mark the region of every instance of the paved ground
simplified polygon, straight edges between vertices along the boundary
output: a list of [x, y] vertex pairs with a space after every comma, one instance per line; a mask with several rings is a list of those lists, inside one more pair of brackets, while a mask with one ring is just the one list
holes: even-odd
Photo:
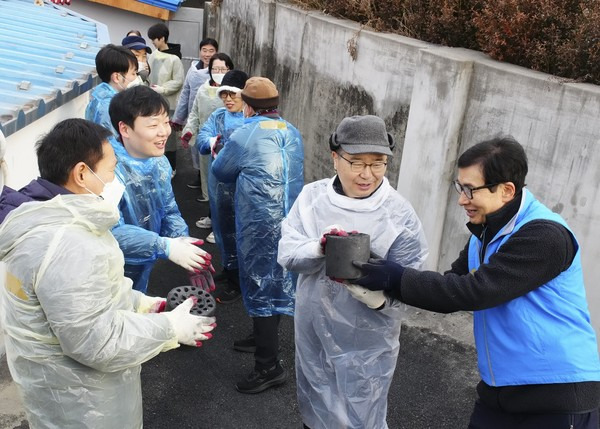
[[[301, 428], [295, 393], [294, 370], [293, 319], [284, 317], [281, 328], [281, 357], [291, 377], [287, 384], [256, 395], [243, 395], [234, 390], [234, 383], [253, 368], [253, 356], [232, 350], [232, 340], [248, 335], [251, 326], [242, 304], [238, 302], [230, 305], [219, 305], [216, 316], [218, 325], [213, 338], [198, 349], [184, 347], [161, 355], [143, 365], [142, 377], [144, 404], [144, 426], [151, 429], [192, 428], [268, 428], [278, 429]], [[465, 428], [475, 396], [474, 386], [477, 380], [474, 350], [470, 343], [470, 333], [464, 331], [469, 315], [460, 315], [454, 318], [411, 311], [401, 338], [401, 351], [392, 388], [389, 397], [388, 423], [390, 428], [425, 428], [446, 429]], [[180, 167], [173, 183], [180, 208], [190, 227], [190, 234], [203, 239], [209, 231], [195, 228], [194, 221], [208, 212], [207, 204], [194, 201], [199, 191], [190, 190], [184, 185], [192, 180], [194, 175], [184, 154], [180, 150], [179, 157]], [[27, 428], [22, 412], [3, 359], [0, 366], [0, 428]], [[156, 265], [148, 294], [165, 296], [172, 287], [187, 284], [186, 273], [166, 260]], [[216, 246], [208, 244], [205, 248], [216, 255]]]

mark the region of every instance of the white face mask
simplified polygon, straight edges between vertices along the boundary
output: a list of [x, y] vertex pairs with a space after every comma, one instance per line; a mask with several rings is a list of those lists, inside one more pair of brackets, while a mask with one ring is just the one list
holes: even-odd
[[141, 84], [140, 80], [136, 78], [136, 79], [128, 83], [127, 88], [129, 88], [140, 85]]
[[[107, 183], [102, 180], [90, 167], [86, 165], [86, 166], [90, 171], [98, 180], [104, 184], [103, 191], [97, 196], [103, 200], [110, 208], [110, 209], [118, 214], [118, 206], [121, 199], [123, 195], [125, 188], [123, 184], [115, 177], [112, 181]], [[85, 189], [92, 194], [97, 195], [91, 191], [86, 187]]]
[[212, 74], [212, 79], [219, 85], [221, 85], [223, 78], [226, 75], [224, 74]]
[[116, 177], [110, 182], [106, 183], [103, 190], [100, 195], [101, 198], [108, 203], [111, 207], [118, 208], [119, 203], [122, 198], [125, 188], [125, 187]]

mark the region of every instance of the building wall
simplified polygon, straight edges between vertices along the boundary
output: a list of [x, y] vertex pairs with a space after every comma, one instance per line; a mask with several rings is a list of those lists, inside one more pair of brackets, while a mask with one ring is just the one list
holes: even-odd
[[[147, 36], [147, 31], [149, 27], [162, 21], [156, 18], [150, 17], [97, 3], [82, 0], [72, 1], [70, 9], [83, 15], [107, 25], [109, 31], [111, 43], [119, 45], [129, 30], [139, 30], [149, 46], [154, 48]], [[185, 67], [189, 67], [190, 60], [199, 57], [198, 46], [203, 34], [203, 9], [183, 7], [176, 12], [172, 14], [172, 19], [166, 23], [170, 31], [169, 42], [180, 43]]]
[[89, 92], [86, 92], [73, 100], [54, 110], [20, 130], [6, 137], [6, 149], [3, 166], [6, 176], [6, 185], [14, 189], [19, 189], [34, 179], [38, 177], [39, 173], [37, 165], [37, 158], [35, 154], [35, 144], [40, 138], [54, 127], [59, 121], [69, 118], [83, 118], [85, 113], [85, 109], [89, 101]]
[[491, 60], [483, 54], [463, 49], [441, 47], [395, 35], [371, 32], [354, 23], [267, 0], [239, 0], [224, 3], [207, 20], [209, 28], [214, 29], [222, 46], [246, 72], [272, 78], [280, 89], [282, 115], [298, 127], [305, 140], [305, 180], [310, 182], [333, 174], [326, 141], [344, 115], [372, 113], [384, 118], [398, 145], [389, 173], [390, 182], [411, 201], [423, 222], [431, 248], [428, 268], [446, 270], [468, 239], [464, 213], [457, 205], [457, 195], [450, 185], [456, 174], [456, 161], [459, 154], [477, 142], [501, 134], [510, 134], [525, 146], [529, 159], [528, 187], [539, 199], [564, 217], [576, 233], [581, 246], [588, 298], [596, 331], [600, 330], [600, 290], [593, 281], [600, 276], [600, 266], [594, 262], [600, 257], [600, 246], [594, 238], [600, 236], [600, 149], [597, 119], [600, 114], [600, 88], [594, 85], [569, 83], [555, 77]]

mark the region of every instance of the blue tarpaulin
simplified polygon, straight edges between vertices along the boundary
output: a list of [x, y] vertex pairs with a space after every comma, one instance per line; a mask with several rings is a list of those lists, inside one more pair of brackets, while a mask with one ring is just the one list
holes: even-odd
[[147, 4], [172, 11], [177, 11], [183, 1], [184, 0], [136, 0], [139, 2]]

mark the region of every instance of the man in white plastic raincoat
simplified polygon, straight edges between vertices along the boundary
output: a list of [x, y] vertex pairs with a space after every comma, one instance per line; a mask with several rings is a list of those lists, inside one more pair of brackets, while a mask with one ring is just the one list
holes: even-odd
[[12, 208], [0, 226], [0, 258], [6, 265], [6, 278], [0, 294], [2, 324], [5, 328], [6, 353], [10, 372], [19, 389], [31, 428], [141, 428], [143, 423], [140, 374], [141, 364], [162, 352], [178, 347], [178, 343], [197, 346], [210, 337], [215, 319], [189, 315], [194, 300], [188, 300], [171, 312], [163, 313], [165, 298], [152, 298], [132, 289], [130, 279], [124, 277], [124, 257], [110, 229], [119, 219], [118, 203], [124, 189], [115, 178], [116, 157], [108, 140], [111, 131], [84, 119], [69, 119], [60, 123], [37, 144], [38, 163], [41, 177], [19, 191], [5, 188], [0, 199], [2, 211]]
[[422, 226], [410, 203], [392, 188], [384, 176], [394, 143], [380, 118], [368, 115], [345, 118], [330, 139], [330, 147], [337, 175], [305, 186], [282, 225], [282, 235], [278, 249], [278, 262], [285, 268], [299, 273], [296, 295], [295, 316], [296, 370], [299, 409], [306, 429], [386, 429], [387, 396], [399, 352], [399, 338], [404, 305], [385, 297], [382, 293], [370, 293], [359, 287], [334, 281], [326, 277], [325, 254], [326, 238], [328, 234], [347, 235], [346, 230], [369, 234], [372, 252], [413, 267], [420, 267], [428, 253]]

